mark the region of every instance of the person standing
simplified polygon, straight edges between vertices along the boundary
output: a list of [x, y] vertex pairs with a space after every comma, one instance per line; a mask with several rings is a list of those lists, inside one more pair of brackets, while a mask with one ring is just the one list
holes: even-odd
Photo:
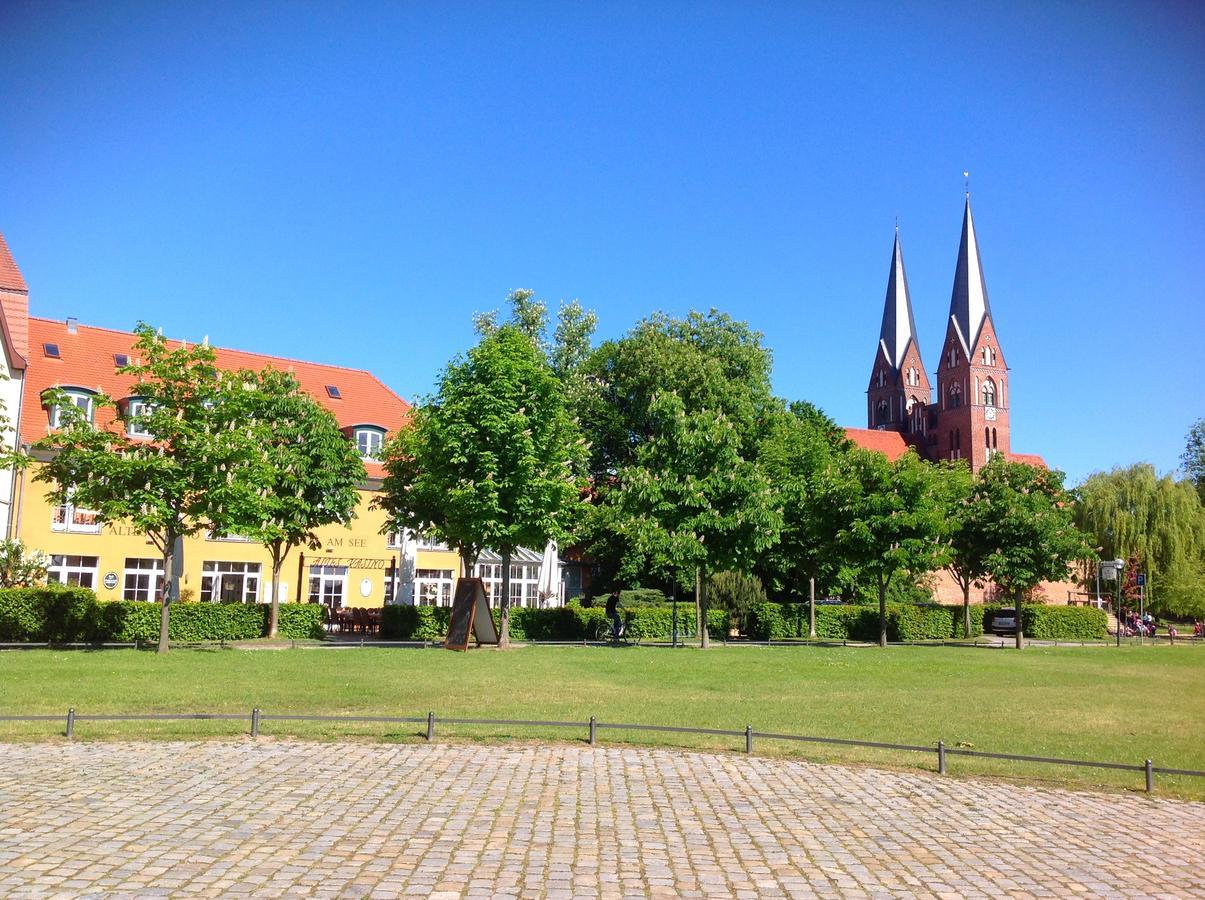
[[623, 627], [621, 618], [618, 612], [618, 608], [620, 600], [620, 591], [616, 590], [611, 593], [608, 599], [606, 606], [606, 615], [611, 622], [612, 630], [612, 639], [617, 642], [623, 633]]

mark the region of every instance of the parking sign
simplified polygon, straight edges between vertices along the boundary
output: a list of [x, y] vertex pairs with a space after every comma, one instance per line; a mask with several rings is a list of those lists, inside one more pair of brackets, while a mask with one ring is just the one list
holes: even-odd
[[1136, 585], [1140, 587], [1145, 587], [1145, 573], [1140, 573], [1136, 575]]

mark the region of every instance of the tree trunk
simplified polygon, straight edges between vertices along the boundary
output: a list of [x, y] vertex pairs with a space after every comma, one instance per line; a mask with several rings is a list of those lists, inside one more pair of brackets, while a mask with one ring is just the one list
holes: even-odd
[[701, 649], [709, 649], [709, 633], [707, 623], [708, 601], [708, 575], [700, 568], [698, 571], [697, 614], [700, 642]]
[[1022, 604], [1023, 590], [1019, 587], [1015, 593], [1016, 627], [1015, 631], [1016, 639], [1015, 647], [1019, 650], [1023, 648], [1023, 625]]
[[170, 604], [175, 599], [172, 595], [174, 584], [176, 543], [175, 536], [167, 533], [164, 540], [163, 561], [163, 579], [160, 600], [161, 609], [160, 628], [157, 650], [159, 654], [167, 653], [169, 649]]
[[815, 581], [814, 577], [809, 577], [809, 638], [816, 638], [815, 613]]
[[969, 579], [962, 584], [964, 602], [963, 609], [963, 616], [964, 638], [971, 636], [971, 621], [969, 609], [970, 581]]
[[283, 562], [283, 557], [278, 546], [271, 549], [272, 563], [271, 592], [268, 625], [267, 638], [272, 639], [277, 638], [279, 614], [279, 575]]
[[880, 631], [879, 644], [881, 648], [887, 648], [887, 629], [886, 606], [886, 599], [887, 581], [880, 575], [878, 581], [880, 624]]
[[511, 550], [503, 550], [502, 555], [502, 593], [499, 606], [500, 610], [499, 649], [507, 649], [510, 643], [509, 634], [510, 575], [510, 567], [512, 555]]

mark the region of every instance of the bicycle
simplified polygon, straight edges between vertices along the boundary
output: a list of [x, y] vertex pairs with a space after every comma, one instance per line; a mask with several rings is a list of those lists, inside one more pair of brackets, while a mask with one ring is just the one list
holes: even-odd
[[629, 646], [638, 645], [639, 638], [629, 638], [626, 623], [622, 626], [618, 639], [614, 636], [611, 621], [608, 619], [601, 621], [596, 629], [595, 636], [597, 642], [609, 644], [613, 646]]

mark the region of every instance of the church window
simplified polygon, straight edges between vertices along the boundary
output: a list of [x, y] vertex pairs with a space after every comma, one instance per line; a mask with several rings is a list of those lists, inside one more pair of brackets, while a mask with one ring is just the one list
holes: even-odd
[[982, 388], [982, 401], [984, 406], [989, 407], [995, 407], [996, 393], [994, 382], [989, 378], [984, 381]]
[[983, 364], [989, 366], [995, 366], [995, 350], [990, 346], [985, 346], [982, 351]]
[[889, 406], [886, 400], [880, 400], [877, 407], [877, 424], [881, 425], [888, 423], [890, 419]]
[[948, 355], [948, 368], [954, 368], [957, 362], [957, 352], [955, 348], [950, 348]]
[[958, 408], [962, 405], [961, 388], [959, 384], [954, 384], [950, 387], [949, 402], [950, 408]]
[[956, 451], [961, 451], [960, 429], [955, 429], [955, 447]]
[[993, 427], [991, 430], [991, 445], [993, 450], [997, 449], [997, 433], [996, 428]]

